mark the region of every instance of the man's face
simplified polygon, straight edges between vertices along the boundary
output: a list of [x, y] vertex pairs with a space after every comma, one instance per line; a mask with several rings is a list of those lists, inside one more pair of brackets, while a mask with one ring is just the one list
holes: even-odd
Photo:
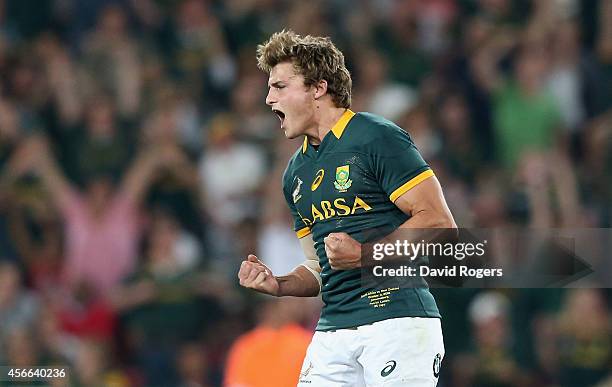
[[314, 115], [315, 109], [315, 88], [304, 86], [304, 77], [296, 72], [291, 62], [284, 62], [278, 64], [271, 70], [268, 83], [269, 91], [266, 100], [266, 104], [270, 106], [275, 114], [280, 118], [281, 127], [284, 131], [287, 138], [292, 139], [305, 134], [307, 130], [315, 125]]

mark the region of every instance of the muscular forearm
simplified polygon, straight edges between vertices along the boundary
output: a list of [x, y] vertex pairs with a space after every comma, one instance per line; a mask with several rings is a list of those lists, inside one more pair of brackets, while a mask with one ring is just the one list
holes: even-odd
[[278, 296], [314, 297], [318, 295], [320, 291], [320, 287], [319, 283], [313, 274], [309, 270], [302, 266], [298, 266], [296, 269], [287, 275], [276, 277], [279, 284], [279, 291]]
[[[406, 241], [411, 244], [415, 243], [430, 242], [451, 242], [457, 239], [458, 235], [457, 227], [451, 215], [442, 213], [435, 215], [426, 211], [422, 211], [415, 214], [409, 219], [398, 227], [395, 231], [383, 238], [373, 243], [362, 245], [362, 264], [368, 265], [366, 262], [370, 262], [368, 258], [373, 256], [373, 244], [396, 244], [397, 240], [402, 243]], [[393, 254], [386, 259], [394, 259]], [[400, 258], [400, 256], [394, 258]]]
[[441, 228], [455, 228], [457, 227], [451, 214], [442, 211], [438, 212], [423, 210], [412, 215], [407, 221], [400, 225], [399, 229], [418, 229]]
[[428, 211], [421, 211], [416, 213], [396, 230], [385, 238], [383, 242], [393, 242], [397, 240], [407, 240], [410, 242], [419, 242], [423, 240], [428, 242], [451, 237], [456, 237], [456, 231], [454, 231], [457, 227], [453, 219], [452, 215], [444, 213], [432, 213]]

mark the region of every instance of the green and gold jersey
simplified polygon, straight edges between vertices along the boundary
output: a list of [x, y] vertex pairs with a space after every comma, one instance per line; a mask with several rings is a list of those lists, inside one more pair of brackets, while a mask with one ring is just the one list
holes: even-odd
[[352, 327], [396, 317], [440, 317], [434, 298], [426, 287], [402, 288], [398, 286], [388, 287], [366, 287], [362, 285], [360, 269], [348, 270], [331, 270], [326, 254], [323, 239], [333, 232], [345, 232], [361, 243], [373, 242], [392, 232], [410, 217], [394, 206], [394, 201], [413, 187], [434, 174], [422, 158], [408, 134], [391, 122], [373, 114], [357, 113], [347, 110], [316, 149], [305, 140], [303, 145], [292, 157], [283, 177], [283, 190], [294, 220], [294, 228], [299, 239], [312, 233], [321, 269], [323, 307], [317, 330], [329, 330]]

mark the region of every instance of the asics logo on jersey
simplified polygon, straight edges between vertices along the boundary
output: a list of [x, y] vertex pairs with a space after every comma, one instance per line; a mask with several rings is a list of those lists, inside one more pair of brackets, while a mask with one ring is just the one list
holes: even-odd
[[382, 377], [386, 377], [390, 375], [394, 370], [396, 368], [397, 362], [393, 360], [387, 362], [385, 367], [381, 370], [381, 373], [380, 373]]
[[320, 169], [317, 173], [315, 178], [311, 186], [311, 191], [315, 191], [318, 188], [322, 181], [325, 173], [326, 172], [322, 169]]

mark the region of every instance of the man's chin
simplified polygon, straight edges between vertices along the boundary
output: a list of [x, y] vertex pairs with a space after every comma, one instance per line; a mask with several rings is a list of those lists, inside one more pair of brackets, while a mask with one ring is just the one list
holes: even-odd
[[294, 139], [298, 137], [300, 137], [299, 136], [292, 132], [287, 130], [288, 129], [284, 129], [284, 133], [286, 138], [289, 139]]

